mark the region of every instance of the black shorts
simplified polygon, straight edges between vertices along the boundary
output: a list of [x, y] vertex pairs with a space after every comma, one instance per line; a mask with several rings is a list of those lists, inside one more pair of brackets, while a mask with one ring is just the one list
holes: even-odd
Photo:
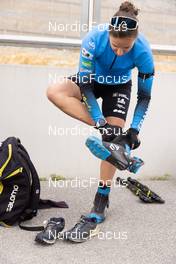
[[[131, 80], [126, 83], [122, 84], [109, 85], [107, 84], [101, 84], [95, 81], [94, 80], [91, 84], [92, 89], [94, 94], [97, 99], [102, 97], [102, 112], [104, 116], [104, 117], [108, 117], [112, 116], [120, 118], [124, 120], [125, 121], [126, 119], [129, 107], [131, 95], [131, 90], [132, 82]], [[77, 75], [74, 75], [67, 78], [70, 79], [74, 82], [75, 82], [80, 88], [78, 80]]]

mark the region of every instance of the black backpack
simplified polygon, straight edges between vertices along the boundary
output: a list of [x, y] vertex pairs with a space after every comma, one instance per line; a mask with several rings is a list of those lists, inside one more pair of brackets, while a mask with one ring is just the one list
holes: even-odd
[[0, 148], [0, 225], [8, 227], [18, 223], [21, 228], [26, 230], [33, 231], [43, 230], [43, 226], [31, 227], [22, 226], [22, 222], [31, 219], [37, 215], [38, 209], [44, 209], [53, 207], [64, 208], [68, 208], [68, 205], [63, 201], [57, 202], [50, 200], [40, 200], [40, 183], [38, 175], [36, 170], [30, 158], [28, 153], [18, 138], [10, 137], [1, 143]]

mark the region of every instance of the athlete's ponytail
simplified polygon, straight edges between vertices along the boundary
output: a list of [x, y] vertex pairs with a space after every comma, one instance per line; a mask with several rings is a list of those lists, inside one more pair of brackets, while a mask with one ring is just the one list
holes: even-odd
[[[131, 2], [127, 1], [125, 1], [120, 5], [119, 10], [115, 13], [113, 17], [125, 17], [133, 19], [138, 22], [138, 18], [137, 18], [139, 11], [139, 9], [134, 6]], [[131, 29], [126, 28], [126, 30], [124, 30], [124, 23], [122, 26], [122, 24], [117, 28], [111, 23], [109, 26], [110, 35], [111, 35], [114, 37], [122, 38], [127, 37], [131, 37], [136, 38], [138, 34], [138, 26], [137, 24], [136, 28], [131, 30]]]

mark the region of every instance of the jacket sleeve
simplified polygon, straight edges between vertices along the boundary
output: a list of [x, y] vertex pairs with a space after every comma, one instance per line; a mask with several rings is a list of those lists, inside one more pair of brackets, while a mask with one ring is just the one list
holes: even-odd
[[84, 102], [89, 112], [92, 119], [97, 123], [99, 120], [104, 119], [104, 117], [96, 99], [94, 95], [93, 90], [95, 71], [96, 48], [96, 37], [94, 33], [95, 32], [89, 32], [83, 40], [80, 53], [79, 72], [79, 79], [80, 87], [83, 99]]
[[137, 102], [134, 113], [133, 118], [131, 125], [131, 129], [132, 127], [138, 131], [140, 131], [142, 125], [148, 110], [151, 97], [152, 87], [154, 75], [154, 65], [153, 58], [151, 50], [147, 51], [142, 53], [139, 57], [136, 62], [136, 65], [138, 69], [138, 87], [137, 98]]

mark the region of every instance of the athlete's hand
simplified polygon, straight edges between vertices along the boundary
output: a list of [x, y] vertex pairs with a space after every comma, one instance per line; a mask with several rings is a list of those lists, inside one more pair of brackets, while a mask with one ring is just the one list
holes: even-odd
[[116, 137], [122, 134], [122, 128], [118, 126], [114, 126], [107, 123], [102, 127], [99, 127], [98, 129], [100, 132], [102, 136], [102, 141], [110, 142]]
[[140, 141], [138, 137], [139, 132], [135, 129], [133, 128], [131, 128], [127, 130], [125, 134], [128, 141], [131, 149], [133, 150], [139, 147], [141, 142]]

